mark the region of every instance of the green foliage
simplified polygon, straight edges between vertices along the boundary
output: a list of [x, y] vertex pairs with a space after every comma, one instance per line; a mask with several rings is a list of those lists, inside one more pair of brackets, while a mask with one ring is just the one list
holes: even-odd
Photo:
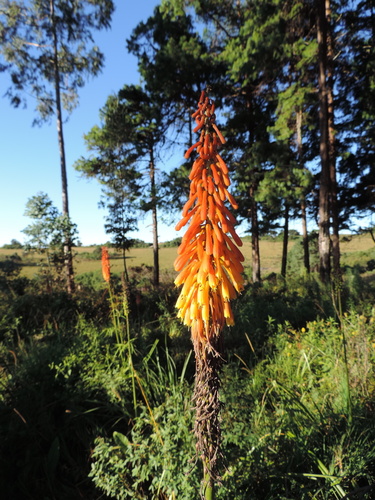
[[64, 247], [68, 241], [70, 246], [73, 245], [77, 236], [77, 226], [70, 219], [68, 215], [60, 213], [49, 198], [47, 194], [41, 192], [27, 200], [25, 215], [34, 221], [22, 231], [28, 236], [28, 240], [25, 246], [26, 250], [33, 250], [45, 255], [47, 260], [43, 262], [45, 269], [45, 275], [47, 283], [47, 288], [51, 288], [53, 279], [61, 279], [62, 272], [66, 257]]
[[[305, 272], [304, 266], [303, 243], [302, 239], [298, 237], [298, 239], [288, 253], [288, 275], [294, 275], [299, 274]], [[318, 268], [319, 257], [318, 252], [318, 234], [313, 232], [309, 234], [308, 238], [309, 250], [310, 270], [317, 270]]]
[[6, 258], [0, 261], [0, 293], [7, 295], [11, 295], [14, 297], [23, 294], [28, 284], [27, 278], [19, 276], [20, 274], [22, 264], [22, 260], [17, 254], [13, 254], [15, 255], [6, 256]]
[[23, 246], [18, 240], [14, 239], [13, 238], [9, 244], [5, 244], [1, 247], [4, 249], [22, 249], [23, 247]]
[[193, 415], [190, 409], [191, 391], [182, 385], [179, 391], [169, 394], [165, 384], [165, 394], [161, 405], [152, 408], [153, 415], [151, 420], [148, 408], [144, 407], [141, 413], [135, 420], [131, 432], [128, 436], [118, 432], [114, 433], [112, 440], [108, 442], [101, 438], [97, 440], [93, 456], [94, 461], [90, 475], [96, 484], [111, 497], [123, 500], [136, 498], [163, 499], [171, 498], [188, 499], [198, 497], [199, 487], [199, 474], [197, 470], [192, 471], [192, 466], [189, 459], [194, 457], [194, 440], [191, 432], [193, 420]]
[[[6, 93], [14, 106], [19, 106], [24, 100], [24, 96], [31, 93], [36, 100], [36, 109], [41, 121], [45, 121], [56, 112], [55, 84], [59, 86], [61, 93], [61, 101], [68, 112], [75, 108], [78, 102], [77, 90], [84, 85], [84, 79], [87, 74], [97, 75], [103, 66], [103, 55], [92, 42], [92, 31], [109, 27], [114, 6], [112, 0], [81, 0], [73, 3], [57, 0], [46, 2], [35, 0], [25, 3], [18, 1], [2, 0], [0, 16], [0, 54], [3, 63], [0, 67], [2, 71], [7, 70], [11, 78], [11, 85]], [[64, 83], [56, 82], [56, 72]]]
[[341, 327], [332, 320], [309, 322], [305, 328], [296, 330], [288, 325], [279, 325], [278, 332], [270, 341], [268, 353], [262, 360], [251, 355], [249, 364], [243, 361], [243, 376], [233, 365], [229, 366], [228, 383], [223, 385], [226, 396], [226, 414], [223, 419], [225, 440], [230, 451], [226, 455], [237, 457], [229, 466], [226, 485], [236, 498], [275, 499], [283, 498], [320, 499], [344, 498], [346, 494], [363, 496], [370, 499], [372, 488], [375, 478], [374, 427], [372, 423], [371, 408], [362, 404], [364, 400], [372, 401], [374, 394], [374, 374], [372, 362], [374, 355], [374, 317], [354, 314], [345, 315]]
[[55, 247], [62, 247], [66, 236], [73, 243], [77, 233], [77, 229], [76, 225], [72, 223], [66, 215], [60, 214], [46, 193], [41, 192], [27, 200], [25, 215], [35, 221], [30, 225], [26, 227], [23, 231], [29, 238], [26, 244], [27, 248], [36, 250], [43, 253]]
[[[161, 285], [157, 291], [150, 284], [151, 270], [144, 267], [134, 271], [129, 284], [125, 302], [124, 290], [119, 280], [114, 278], [111, 291], [92, 275], [81, 282], [76, 297], [61, 293], [41, 294], [30, 286], [23, 295], [4, 294], [0, 318], [0, 488], [5, 499], [51, 497], [59, 500], [85, 498], [148, 498], [157, 500], [199, 498], [201, 463], [196, 460], [192, 422], [194, 415], [191, 398], [194, 371], [189, 334], [176, 320], [174, 308], [177, 292], [173, 285]], [[223, 485], [217, 488], [216, 499], [257, 500], [303, 499], [332, 500], [349, 495], [370, 500], [375, 482], [375, 430], [372, 416], [375, 399], [375, 318], [371, 290], [355, 269], [349, 269], [345, 277], [341, 305], [332, 289], [307, 276], [282, 279], [272, 275], [260, 286], [248, 286], [234, 305], [236, 324], [224, 332], [227, 362], [222, 375], [222, 410], [223, 450], [227, 467], [223, 471]]]
[[132, 239], [132, 243], [131, 247], [134, 248], [148, 248], [150, 245], [150, 243], [147, 243], [142, 240], [135, 238], [136, 239]]
[[181, 243], [182, 238], [180, 237], [178, 237], [174, 239], [161, 244], [160, 246], [163, 247], [168, 247], [166, 248], [173, 247], [178, 247]]
[[67, 498], [76, 499], [81, 497], [80, 490], [83, 486], [89, 496], [94, 495], [93, 488], [86, 482], [84, 470], [87, 469], [88, 450], [99, 420], [92, 417], [96, 405], [87, 392], [81, 392], [68, 386], [56, 378], [50, 364], [53, 359], [56, 364], [62, 358], [68, 344], [67, 339], [53, 337], [52, 342], [47, 329], [43, 336], [44, 343], [36, 341], [29, 345], [21, 344], [22, 349], [1, 352], [1, 365], [8, 367], [1, 377], [2, 383], [6, 383], [6, 390], [2, 392], [0, 407], [1, 436], [0, 455], [1, 466], [0, 481], [3, 498], [42, 498], [46, 496], [62, 500]]
[[[109, 96], [105, 105], [100, 111], [102, 127], [94, 126], [85, 137], [86, 143], [93, 157], [87, 159], [81, 158], [75, 164], [75, 168], [87, 177], [96, 177], [105, 187], [105, 195], [113, 201], [109, 205], [119, 208], [133, 207], [129, 215], [133, 216], [140, 206], [149, 202], [150, 195], [149, 180], [143, 173], [150, 171], [142, 165], [152, 162], [154, 168], [157, 155], [157, 150], [164, 139], [164, 130], [162, 124], [162, 113], [159, 106], [154, 103], [149, 92], [139, 86], [131, 85], [125, 85], [117, 94]], [[111, 214], [110, 220], [113, 221], [115, 214]], [[148, 192], [143, 198], [144, 191]], [[151, 195], [156, 197], [156, 192]]]
[[106, 206], [108, 213], [106, 217], [105, 230], [106, 234], [112, 235], [112, 242], [116, 249], [120, 249], [124, 252], [134, 245], [131, 239], [127, 237], [127, 233], [131, 231], [136, 231], [138, 219], [136, 218], [133, 204], [126, 201], [120, 196], [113, 197], [113, 202], [108, 202]]
[[80, 259], [91, 260], [101, 260], [102, 252], [102, 247], [98, 245], [99, 246], [95, 246], [91, 252], [80, 252], [79, 257]]

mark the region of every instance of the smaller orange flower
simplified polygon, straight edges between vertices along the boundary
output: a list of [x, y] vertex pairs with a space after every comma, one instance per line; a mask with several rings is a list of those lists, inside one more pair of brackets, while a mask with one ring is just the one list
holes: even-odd
[[110, 267], [110, 263], [108, 251], [107, 247], [103, 246], [102, 249], [102, 274], [104, 279], [108, 284], [110, 281], [111, 276]]

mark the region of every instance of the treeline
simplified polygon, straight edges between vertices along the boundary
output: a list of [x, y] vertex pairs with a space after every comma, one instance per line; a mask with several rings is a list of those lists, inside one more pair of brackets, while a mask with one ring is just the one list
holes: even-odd
[[153, 213], [155, 266], [157, 270], [157, 222], [159, 210], [180, 210], [188, 192], [189, 159], [167, 174], [156, 176], [156, 171], [162, 168], [161, 155], [173, 147], [182, 152], [197, 140], [192, 131], [191, 111], [195, 108], [199, 92], [209, 85], [218, 106], [227, 142], [224, 153], [234, 177], [233, 191], [239, 203], [238, 220], [248, 222], [252, 236], [253, 282], [261, 280], [259, 236], [281, 226], [284, 234], [284, 249], [281, 274], [285, 275], [287, 267], [287, 249], [290, 219], [301, 219], [301, 230], [304, 241], [304, 265], [309, 272], [308, 220], [313, 219], [319, 226], [319, 270], [322, 281], [330, 281], [332, 270], [337, 277], [340, 273], [339, 230], [350, 228], [353, 216], [363, 217], [374, 207], [373, 176], [374, 115], [373, 94], [374, 36], [373, 1], [355, 2], [294, 1], [200, 1], [164, 0], [151, 17], [137, 26], [127, 41], [127, 49], [138, 58], [138, 69], [143, 82], [141, 86], [126, 85], [116, 94], [110, 96], [100, 112], [100, 126], [94, 126], [84, 138], [93, 156], [77, 161], [76, 168], [88, 177], [94, 177], [104, 184], [113, 221], [123, 208], [129, 218], [135, 209], [149, 210]]
[[[136, 26], [126, 42], [128, 52], [137, 57], [141, 85], [125, 84], [117, 93], [110, 95], [99, 111], [100, 123], [87, 132], [85, 140], [90, 156], [76, 160], [75, 168], [85, 176], [97, 179], [103, 186], [102, 205], [107, 209], [106, 230], [115, 245], [125, 251], [131, 243], [127, 235], [136, 228], [140, 213], [150, 212], [153, 226], [154, 269], [153, 282], [159, 284], [159, 246], [158, 223], [161, 214], [179, 213], [188, 194], [189, 186], [188, 175], [192, 160], [183, 160], [183, 151], [198, 140], [193, 130], [191, 114], [195, 108], [201, 90], [208, 88], [217, 105], [217, 113], [227, 141], [222, 153], [231, 169], [232, 191], [238, 202], [237, 220], [247, 222], [252, 237], [252, 280], [261, 281], [260, 236], [281, 227], [284, 237], [281, 275], [285, 276], [287, 267], [287, 247], [290, 221], [300, 219], [304, 246], [304, 266], [309, 273], [308, 221], [313, 219], [319, 229], [319, 270], [321, 279], [326, 282], [340, 275], [339, 230], [350, 228], [353, 218], [364, 217], [374, 209], [375, 78], [374, 35], [374, 0], [355, 1], [305, 0], [162, 0], [151, 17]], [[55, 0], [57, 30], [53, 39], [57, 47], [69, 47], [71, 33], [65, 39], [63, 19], [67, 11], [59, 1]], [[98, 1], [102, 15], [99, 27], [109, 27], [113, 7], [108, 0], [106, 11]], [[179, 166], [168, 173], [163, 168], [172, 154], [180, 156]], [[71, 278], [67, 248], [71, 242], [70, 233], [66, 233], [64, 243], [68, 282]], [[64, 55], [56, 49], [54, 65], [64, 73]], [[7, 41], [13, 11], [0, 42]], [[69, 72], [75, 73], [74, 58], [70, 58]], [[88, 17], [86, 31], [94, 26], [92, 18]], [[63, 184], [63, 201], [68, 196]], [[54, 81], [57, 90], [61, 83]]]

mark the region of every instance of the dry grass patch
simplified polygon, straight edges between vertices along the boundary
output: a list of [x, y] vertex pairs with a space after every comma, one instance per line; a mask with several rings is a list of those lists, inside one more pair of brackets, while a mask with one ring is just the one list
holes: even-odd
[[[342, 264], [350, 265], [360, 263], [364, 266], [369, 259], [375, 259], [375, 245], [370, 235], [364, 234], [362, 235], [344, 235], [341, 239]], [[272, 272], [280, 273], [282, 250], [282, 240], [261, 239], [260, 244], [261, 273], [265, 276]], [[40, 271], [40, 263], [45, 262], [45, 256], [32, 252], [25, 252], [20, 249], [0, 249], [0, 260], [15, 254], [23, 260], [22, 275], [30, 278]], [[101, 262], [99, 256], [95, 261], [93, 257], [96, 247], [78, 247], [74, 248], [75, 271], [77, 275], [89, 272], [101, 272]], [[127, 268], [143, 266], [153, 266], [153, 250], [151, 245], [146, 248], [132, 248], [126, 255]], [[168, 273], [172, 278], [176, 274], [173, 269], [173, 263], [177, 255], [177, 247], [162, 247], [159, 254], [160, 270]], [[123, 263], [121, 254], [110, 248], [111, 268], [113, 273], [119, 273], [123, 271]], [[248, 270], [251, 266], [251, 241], [245, 241], [242, 250], [245, 257], [245, 266]], [[289, 251], [296, 242], [290, 241], [289, 246]], [[87, 254], [91, 255], [90, 259]]]

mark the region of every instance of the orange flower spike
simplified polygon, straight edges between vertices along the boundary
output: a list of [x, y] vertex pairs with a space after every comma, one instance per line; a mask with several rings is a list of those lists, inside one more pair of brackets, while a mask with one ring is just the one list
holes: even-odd
[[111, 275], [110, 268], [110, 264], [109, 255], [107, 247], [103, 246], [102, 249], [102, 272], [103, 278], [108, 284], [110, 281]]
[[190, 329], [194, 343], [203, 347], [211, 344], [215, 336], [219, 335], [221, 328], [226, 324], [233, 325], [233, 316], [229, 303], [243, 288], [241, 272], [243, 257], [237, 246], [240, 241], [234, 229], [237, 220], [225, 206], [227, 201], [236, 206], [234, 199], [227, 191], [230, 181], [226, 164], [218, 152], [218, 148], [226, 142], [215, 122], [215, 106], [204, 90], [200, 97], [197, 111], [192, 115], [196, 123], [194, 131], [199, 133], [199, 141], [187, 150], [185, 157], [188, 158], [195, 150], [197, 154], [189, 178], [191, 183], [189, 200], [185, 203], [181, 221], [176, 225], [178, 229], [189, 223], [178, 251], [175, 267], [179, 274], [175, 280], [176, 286], [183, 285], [176, 305], [179, 310], [178, 315]]

